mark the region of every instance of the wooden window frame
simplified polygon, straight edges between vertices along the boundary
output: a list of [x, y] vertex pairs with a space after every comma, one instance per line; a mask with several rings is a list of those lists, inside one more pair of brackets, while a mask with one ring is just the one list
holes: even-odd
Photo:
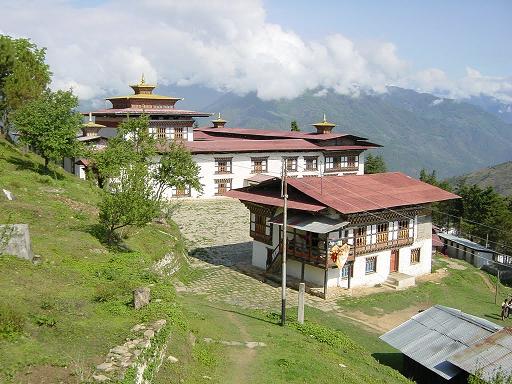
[[[366, 257], [365, 260], [365, 273], [366, 275], [374, 273], [378, 272], [377, 271], [377, 256], [372, 256], [370, 257]], [[370, 269], [369, 271], [368, 267], [369, 265], [373, 265], [373, 269]]]
[[366, 226], [359, 226], [354, 230], [355, 236], [355, 246], [357, 247], [366, 246], [367, 244], [367, 230]]
[[[268, 172], [268, 157], [252, 157], [251, 160], [251, 173], [254, 174], [259, 174], [263, 173]], [[256, 164], [258, 163], [261, 162], [261, 167], [257, 167]]]
[[270, 222], [270, 217], [262, 214], [251, 211], [250, 218], [250, 234], [252, 238], [260, 242], [267, 244], [272, 245], [272, 226]]
[[191, 190], [190, 186], [186, 186], [183, 188], [176, 188], [178, 187], [173, 188], [173, 197], [190, 197], [191, 195]]
[[305, 163], [305, 170], [308, 171], [318, 171], [318, 156], [306, 156], [304, 157]]
[[389, 239], [389, 224], [390, 223], [386, 222], [384, 223], [380, 223], [376, 225], [377, 229], [376, 236], [376, 244], [388, 243]]
[[229, 179], [218, 179], [214, 180], [215, 184], [215, 195], [217, 196], [221, 196], [226, 192], [232, 189], [232, 180], [231, 178]]
[[413, 248], [415, 249], [411, 249], [410, 263], [411, 265], [418, 264], [420, 263], [421, 259], [421, 248]]
[[289, 172], [297, 172], [298, 170], [298, 157], [284, 157], [285, 164], [286, 166], [286, 170]]
[[[215, 158], [215, 174], [231, 174], [232, 172], [232, 158], [230, 157], [228, 158]], [[222, 163], [226, 163], [223, 166]]]

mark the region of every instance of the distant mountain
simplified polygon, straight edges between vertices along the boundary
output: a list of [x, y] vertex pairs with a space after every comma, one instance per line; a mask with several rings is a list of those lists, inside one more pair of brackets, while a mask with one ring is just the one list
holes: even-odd
[[495, 98], [485, 95], [481, 95], [477, 97], [473, 97], [463, 100], [469, 103], [475, 105], [496, 116], [504, 121], [508, 123], [512, 123], [512, 103], [505, 103], [500, 101]]
[[459, 182], [463, 181], [468, 184], [476, 184], [482, 187], [492, 186], [501, 195], [512, 196], [512, 161], [504, 163], [482, 169], [460, 176], [449, 179], [448, 180], [451, 184], [455, 185]]
[[253, 93], [242, 96], [226, 93], [215, 102], [202, 109], [211, 112], [222, 112], [223, 118], [229, 121], [227, 126], [263, 128], [289, 130], [291, 120], [297, 120], [301, 129], [308, 132], [313, 128], [309, 125], [322, 119], [322, 114], [326, 113], [328, 120], [337, 124], [336, 130], [366, 137], [371, 141], [384, 145], [384, 148], [375, 151], [382, 153], [390, 169], [403, 171], [416, 177], [423, 167], [429, 170], [436, 169], [439, 177], [447, 177], [457, 175], [512, 159], [512, 124], [508, 124], [481, 108], [471, 104], [390, 86], [387, 93], [379, 94], [363, 94], [356, 98], [337, 94], [333, 92], [308, 92], [300, 97], [290, 100], [262, 101]]

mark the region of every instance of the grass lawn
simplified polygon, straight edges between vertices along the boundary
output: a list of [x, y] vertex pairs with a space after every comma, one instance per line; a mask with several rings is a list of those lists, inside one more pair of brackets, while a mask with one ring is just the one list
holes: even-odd
[[[73, 383], [88, 382], [96, 364], [102, 362], [109, 349], [124, 342], [134, 324], [164, 318], [168, 320], [171, 332], [167, 352], [177, 357], [180, 362], [172, 364], [166, 360], [154, 382], [159, 383], [303, 383], [307, 382], [388, 383], [408, 382], [403, 376], [373, 359], [369, 352], [355, 343], [343, 333], [316, 322], [300, 327], [292, 322], [285, 328], [278, 326], [276, 316], [260, 311], [241, 310], [228, 305], [214, 306], [201, 296], [177, 296], [171, 280], [154, 274], [149, 268], [167, 252], [183, 253], [184, 245], [176, 225], [150, 225], [143, 229], [130, 231], [125, 243], [128, 249], [109, 249], [98, 240], [96, 222], [98, 193], [94, 187], [60, 170], [46, 176], [41, 170], [41, 159], [32, 154], [24, 155], [5, 141], [0, 140], [0, 187], [12, 191], [17, 200], [9, 201], [0, 196], [0, 223], [29, 223], [34, 253], [40, 256], [40, 263], [36, 264], [3, 255], [0, 261], [0, 383]], [[136, 311], [131, 307], [131, 293], [134, 287], [151, 285], [153, 302], [142, 310]], [[205, 336], [217, 341], [260, 341], [267, 346], [251, 349], [243, 346], [204, 342]], [[176, 277], [184, 281], [196, 279], [202, 271], [183, 267]]]
[[484, 272], [464, 261], [449, 259], [450, 264], [459, 268], [450, 267], [443, 257], [436, 257], [434, 260], [436, 268], [448, 267], [449, 274], [440, 281], [429, 281], [420, 283], [415, 287], [406, 290], [385, 292], [358, 298], [347, 297], [337, 301], [341, 307], [348, 310], [357, 310], [368, 314], [389, 313], [413, 306], [418, 306], [425, 309], [435, 304], [439, 304], [458, 309], [470, 314], [475, 315], [502, 325], [508, 324], [506, 319], [503, 323], [500, 318], [501, 304], [504, 297], [512, 295], [512, 289], [503, 285], [499, 285], [497, 304], [494, 303], [496, 278]]
[[[174, 289], [170, 281], [157, 276], [148, 268], [167, 252], [181, 249], [182, 245], [178, 231], [174, 226], [151, 225], [141, 230], [133, 230], [126, 242], [129, 250], [113, 250], [103, 246], [95, 236], [97, 190], [86, 183], [60, 170], [52, 175], [41, 174], [41, 161], [37, 156], [22, 154], [9, 144], [0, 139], [0, 188], [11, 190], [17, 199], [9, 201], [0, 195], [0, 223], [28, 223], [34, 252], [41, 257], [41, 263], [37, 265], [8, 256], [0, 256], [0, 361], [0, 382], [22, 383], [27, 382], [81, 382], [89, 378], [95, 365], [101, 362], [109, 349], [123, 342], [133, 324], [164, 317], [177, 324], [183, 321], [176, 303]], [[158, 303], [154, 301], [143, 310], [135, 311], [131, 306], [131, 291], [138, 286], [152, 284], [152, 297], [163, 299]]]
[[[210, 304], [201, 296], [186, 295], [179, 297], [190, 327], [187, 331], [177, 330], [171, 337], [167, 352], [179, 359], [179, 363], [167, 363], [163, 364], [156, 383], [178, 383], [182, 380], [187, 383], [202, 383], [206, 382], [225, 383], [327, 383], [337, 382], [358, 383], [381, 383], [410, 382], [394, 370], [378, 363], [367, 350], [347, 336], [346, 329], [338, 322], [339, 330], [334, 329], [326, 319], [317, 314], [302, 326], [293, 321], [297, 314], [290, 310], [290, 322], [284, 327], [279, 326], [279, 315], [257, 310], [246, 310], [224, 304]], [[238, 345], [226, 345], [220, 342], [239, 342], [252, 341], [263, 342], [266, 346], [252, 349]], [[212, 339], [217, 342], [205, 342], [205, 338]], [[361, 337], [369, 336], [363, 330]], [[354, 326], [351, 330], [361, 334]]]

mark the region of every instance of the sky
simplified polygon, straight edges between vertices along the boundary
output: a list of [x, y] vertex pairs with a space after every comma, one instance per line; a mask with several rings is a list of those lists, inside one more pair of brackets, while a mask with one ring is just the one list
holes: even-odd
[[389, 84], [456, 98], [464, 98], [484, 94], [512, 104], [512, 1], [440, 0], [360, 0], [356, 1], [248, 0], [229, 1], [211, 0], [93, 0], [65, 0], [11, 1], [0, 0], [0, 32], [15, 37], [28, 37], [41, 46], [47, 47], [47, 59], [54, 74], [52, 88], [72, 89], [83, 100], [100, 100], [105, 97], [130, 92], [126, 85], [136, 82], [144, 72], [147, 81], [172, 86], [199, 86], [242, 94], [253, 91], [264, 100], [295, 97], [307, 90], [315, 90], [320, 97], [329, 90], [356, 97], [361, 91], [384, 92]]

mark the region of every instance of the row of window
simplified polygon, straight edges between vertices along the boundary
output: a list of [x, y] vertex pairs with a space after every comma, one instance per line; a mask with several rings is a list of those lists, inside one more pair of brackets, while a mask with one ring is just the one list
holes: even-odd
[[150, 127], [148, 132], [157, 139], [176, 140], [188, 140], [188, 129], [181, 127]]
[[375, 225], [363, 226], [358, 227], [353, 230], [345, 230], [344, 237], [350, 245], [354, 244], [358, 247], [360, 247], [371, 244], [380, 244], [389, 242], [391, 240], [407, 239], [413, 237], [413, 229], [414, 221], [410, 219], [391, 222], [380, 223]]
[[[377, 272], [377, 256], [373, 256], [371, 257], [367, 257], [365, 261], [365, 274], [369, 274]], [[344, 278], [353, 277], [353, 262], [347, 262], [343, 267], [341, 273], [341, 277]], [[410, 263], [411, 265], [416, 264], [420, 262], [420, 248], [416, 248], [411, 250]]]
[[[333, 159], [339, 159], [342, 157], [327, 157], [325, 166], [326, 170], [331, 170], [346, 168], [358, 168], [358, 156], [353, 156], [343, 156], [342, 158], [347, 159], [343, 163], [333, 162]], [[251, 157], [251, 173], [263, 173], [268, 172], [268, 157]], [[232, 173], [232, 158], [215, 158], [215, 171], [217, 174], [228, 173]], [[304, 156], [305, 164], [305, 171], [318, 171], [318, 156]], [[285, 157], [286, 170], [290, 172], [298, 172], [298, 157]], [[338, 166], [340, 164], [348, 164], [350, 165]], [[339, 164], [334, 167], [333, 164]]]

